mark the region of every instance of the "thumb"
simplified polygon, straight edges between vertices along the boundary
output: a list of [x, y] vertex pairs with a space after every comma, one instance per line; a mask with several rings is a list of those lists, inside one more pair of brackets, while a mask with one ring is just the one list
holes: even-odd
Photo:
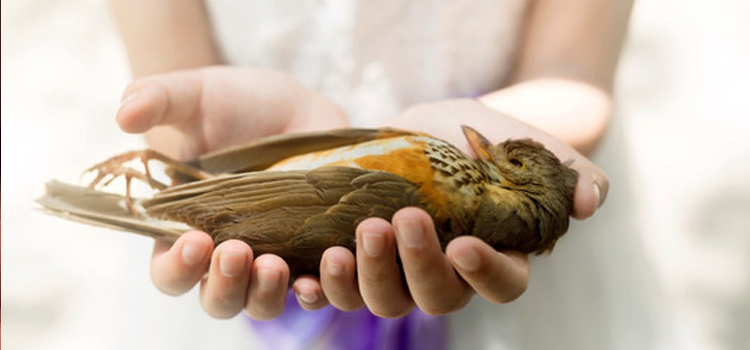
[[158, 125], [189, 124], [200, 116], [200, 103], [202, 95], [203, 77], [199, 71], [184, 71], [157, 75], [135, 80], [129, 84], [123, 95], [121, 105], [116, 116], [116, 121], [122, 130], [129, 133], [143, 133]]
[[574, 208], [573, 217], [579, 219], [585, 219], [591, 217], [598, 208], [603, 204], [606, 199], [609, 188], [609, 181], [607, 175], [599, 168], [589, 161], [579, 161], [579, 164], [573, 164], [572, 168], [576, 169], [579, 173], [579, 179], [575, 190], [574, 199]]

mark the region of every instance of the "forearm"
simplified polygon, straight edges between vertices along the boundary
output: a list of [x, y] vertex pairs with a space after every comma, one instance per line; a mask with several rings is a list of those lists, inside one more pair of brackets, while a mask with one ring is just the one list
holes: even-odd
[[214, 40], [208, 15], [204, 2], [199, 0], [109, 0], [112, 14], [126, 48], [133, 76], [140, 77], [171, 71], [220, 64], [222, 63], [221, 55]]
[[621, 48], [626, 35], [632, 0], [537, 0], [532, 3], [527, 14], [527, 23], [520, 44], [520, 50], [511, 83], [508, 87], [485, 95], [480, 100], [491, 108], [503, 112], [556, 136], [587, 155], [594, 149], [607, 127], [611, 112], [611, 93]]

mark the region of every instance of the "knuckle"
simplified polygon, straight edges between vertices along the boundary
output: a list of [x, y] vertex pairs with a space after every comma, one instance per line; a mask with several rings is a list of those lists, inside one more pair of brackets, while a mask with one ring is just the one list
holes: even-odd
[[365, 273], [361, 268], [358, 272], [358, 277], [360, 289], [368, 288], [369, 287], [382, 285], [384, 279], [380, 274], [374, 273]]
[[424, 279], [437, 278], [438, 276], [442, 276], [444, 271], [440, 268], [435, 268], [442, 266], [443, 255], [439, 248], [432, 249], [429, 247], [423, 247], [403, 248], [399, 249], [399, 255], [404, 271], [413, 276], [420, 276], [420, 279]]
[[[410, 275], [415, 276], [420, 276], [420, 280], [429, 280], [436, 279], [443, 276], [434, 268], [437, 265], [435, 260], [430, 258], [428, 254], [423, 251], [418, 251], [411, 257], [403, 259], [404, 261], [403, 266], [404, 270], [409, 272]], [[423, 258], [419, 259], [421, 255]]]
[[391, 271], [390, 269], [381, 268], [377, 266], [370, 266], [367, 264], [359, 264], [357, 271], [357, 276], [360, 287], [380, 287], [384, 286], [384, 283], [389, 283], [396, 278], [401, 278], [401, 274], [400, 271], [396, 270]]

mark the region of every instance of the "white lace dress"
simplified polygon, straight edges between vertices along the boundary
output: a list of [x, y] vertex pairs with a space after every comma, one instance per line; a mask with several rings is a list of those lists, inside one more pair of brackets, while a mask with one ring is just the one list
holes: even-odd
[[342, 106], [351, 116], [355, 125], [374, 125], [411, 104], [459, 96], [471, 96], [500, 87], [509, 69], [521, 19], [525, 8], [525, 0], [465, 1], [446, 1], [442, 0], [412, 1], [385, 0], [373, 1], [304, 1], [282, 0], [225, 3], [221, 1], [209, 1], [210, 9], [224, 54], [230, 63], [280, 69], [291, 73], [309, 87], [324, 93]]
[[[350, 115], [354, 126], [374, 126], [412, 104], [449, 98], [475, 96], [502, 87], [511, 66], [527, 4], [525, 0], [487, 0], [471, 1], [449, 0], [321, 0], [315, 1], [275, 0], [271, 1], [208, 1], [209, 8], [224, 55], [231, 64], [273, 68], [289, 72], [309, 87], [323, 93], [341, 105]], [[573, 224], [552, 255], [532, 258], [532, 277], [528, 291], [518, 300], [506, 305], [493, 305], [476, 296], [466, 309], [448, 317], [449, 348], [462, 349], [654, 349], [658, 338], [664, 340], [656, 327], [656, 303], [650, 300], [653, 283], [649, 278], [647, 265], [632, 225], [625, 168], [628, 161], [621, 156], [619, 133], [613, 131], [595, 159], [609, 174], [613, 184], [606, 207], [591, 220]]]

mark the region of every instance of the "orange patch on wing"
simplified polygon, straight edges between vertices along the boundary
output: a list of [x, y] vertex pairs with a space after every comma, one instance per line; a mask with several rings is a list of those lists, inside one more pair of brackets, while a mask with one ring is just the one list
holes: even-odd
[[403, 148], [393, 151], [386, 155], [372, 155], [360, 157], [353, 162], [364, 169], [379, 170], [393, 173], [400, 176], [417, 185], [423, 203], [425, 203], [436, 216], [442, 216], [449, 203], [448, 199], [437, 187], [434, 180], [434, 174], [432, 166], [421, 145], [415, 147]]

